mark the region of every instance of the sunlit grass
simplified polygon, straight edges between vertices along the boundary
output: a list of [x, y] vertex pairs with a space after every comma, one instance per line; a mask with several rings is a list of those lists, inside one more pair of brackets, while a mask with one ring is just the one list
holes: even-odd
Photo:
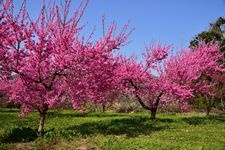
[[164, 114], [158, 114], [158, 119], [154, 121], [150, 120], [149, 114], [144, 112], [126, 114], [128, 113], [102, 112], [91, 112], [81, 113], [73, 111], [74, 110], [49, 111], [45, 126], [45, 134], [43, 138], [35, 136], [39, 117], [37, 112], [32, 113], [23, 118], [19, 118], [18, 115], [19, 111], [15, 109], [0, 109], [0, 149], [80, 149], [119, 149], [183, 149], [225, 149], [225, 116], [213, 116], [207, 117], [201, 114], [178, 114], [174, 115]]

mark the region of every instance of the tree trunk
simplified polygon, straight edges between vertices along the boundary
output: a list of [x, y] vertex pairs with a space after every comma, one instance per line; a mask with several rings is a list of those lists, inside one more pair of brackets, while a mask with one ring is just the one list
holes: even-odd
[[206, 115], [209, 116], [211, 109], [211, 107], [207, 107], [206, 111]]
[[44, 111], [39, 111], [40, 113], [40, 119], [39, 123], [38, 132], [39, 136], [43, 136], [44, 134], [44, 130], [45, 118], [47, 113], [47, 109], [42, 110]]
[[106, 104], [102, 104], [102, 111], [105, 112], [106, 110]]
[[207, 102], [206, 103], [206, 115], [209, 116], [210, 112], [212, 109], [215, 103], [215, 98], [206, 97]]
[[129, 80], [132, 86], [134, 87], [135, 91], [134, 93], [138, 101], [144, 109], [150, 110], [151, 114], [151, 119], [154, 119], [152, 120], [156, 119], [157, 107], [158, 109], [159, 102], [161, 97], [164, 93], [163, 91], [159, 93], [159, 94], [156, 99], [154, 105], [151, 107], [150, 107], [144, 103], [138, 93], [138, 88], [134, 83], [131, 78], [130, 80]]
[[153, 107], [150, 109], [151, 113], [151, 119], [154, 120], [156, 119], [156, 115], [159, 104], [161, 96], [163, 95], [163, 92], [161, 92], [156, 99], [156, 100]]
[[223, 111], [225, 112], [225, 106], [223, 100], [223, 98], [220, 98], [222, 110]]
[[156, 119], [157, 107], [155, 108], [153, 108], [150, 110], [151, 114], [151, 119], [154, 120]]

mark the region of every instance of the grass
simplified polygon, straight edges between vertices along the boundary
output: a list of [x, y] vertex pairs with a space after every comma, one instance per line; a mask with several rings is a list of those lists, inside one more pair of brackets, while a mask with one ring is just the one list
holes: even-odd
[[0, 149], [78, 149], [82, 150], [87, 149], [119, 150], [123, 149], [127, 150], [130, 149], [134, 150], [145, 149], [183, 149], [197, 150], [204, 149], [212, 149], [225, 150], [225, 116], [211, 116], [207, 117], [202, 114], [178, 114], [174, 115], [164, 114], [159, 114], [157, 120], [153, 121], [149, 119], [149, 114], [144, 112], [138, 113], [126, 113], [104, 112], [88, 112], [84, 114], [70, 110], [53, 111], [52, 110], [48, 112], [45, 128], [45, 134], [43, 138], [36, 136], [36, 130], [39, 117], [37, 112], [32, 113], [23, 118], [18, 118], [19, 110], [15, 109], [0, 109]]

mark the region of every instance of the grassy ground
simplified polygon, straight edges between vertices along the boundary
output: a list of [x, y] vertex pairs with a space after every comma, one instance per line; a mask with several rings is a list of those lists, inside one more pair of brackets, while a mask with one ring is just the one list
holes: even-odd
[[96, 112], [90, 112], [83, 114], [72, 111], [49, 111], [46, 122], [45, 127], [46, 132], [43, 138], [35, 136], [39, 117], [37, 111], [23, 118], [19, 118], [18, 115], [19, 111], [15, 109], [0, 109], [0, 149], [67, 149], [78, 149], [82, 150], [89, 149], [118, 150], [125, 149], [138, 149], [136, 150], [145, 149], [147, 150], [152, 149], [188, 149], [192, 150], [199, 149], [225, 149], [225, 116], [213, 116], [207, 117], [201, 114], [179, 114], [173, 115], [163, 114], [159, 114], [156, 121], [149, 120], [149, 113], [132, 113], [128, 114], [124, 113], [104, 112], [106, 113]]

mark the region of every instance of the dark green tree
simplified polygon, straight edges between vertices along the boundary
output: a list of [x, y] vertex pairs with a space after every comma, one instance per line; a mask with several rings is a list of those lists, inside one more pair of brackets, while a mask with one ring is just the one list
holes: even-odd
[[221, 17], [219, 17], [215, 22], [210, 24], [209, 30], [205, 31], [204, 31], [200, 33], [196, 36], [194, 38], [190, 43], [190, 47], [194, 47], [201, 41], [205, 41], [206, 43], [211, 42], [216, 42], [220, 43], [221, 47], [221, 51], [224, 52], [225, 52], [225, 18]]
[[[215, 22], [211, 23], [208, 30], [200, 33], [196, 36], [194, 38], [190, 43], [190, 47], [194, 47], [198, 45], [200, 41], [201, 42], [205, 42], [207, 43], [212, 42], [216, 42], [220, 44], [221, 48], [221, 52], [224, 53], [224, 58], [225, 56], [225, 18], [221, 17], [219, 17]], [[223, 109], [221, 110], [225, 110], [224, 106], [225, 104], [225, 99], [224, 95], [222, 91], [224, 90], [225, 83], [221, 81], [225, 80], [225, 73], [215, 73], [214, 78], [209, 80], [207, 79], [209, 78], [203, 79], [206, 80], [208, 82], [215, 82], [217, 86], [213, 90], [216, 95], [214, 96], [209, 97], [204, 95], [198, 95], [196, 100], [199, 101], [198, 98], [202, 99], [202, 103], [206, 106], [203, 107], [206, 108], [207, 115], [209, 114], [210, 110], [218, 104], [218, 102], [220, 102], [220, 106], [219, 107]], [[225, 63], [223, 60], [222, 62], [218, 62], [218, 63], [222, 63], [225, 64]], [[198, 102], [194, 104], [198, 105]]]

